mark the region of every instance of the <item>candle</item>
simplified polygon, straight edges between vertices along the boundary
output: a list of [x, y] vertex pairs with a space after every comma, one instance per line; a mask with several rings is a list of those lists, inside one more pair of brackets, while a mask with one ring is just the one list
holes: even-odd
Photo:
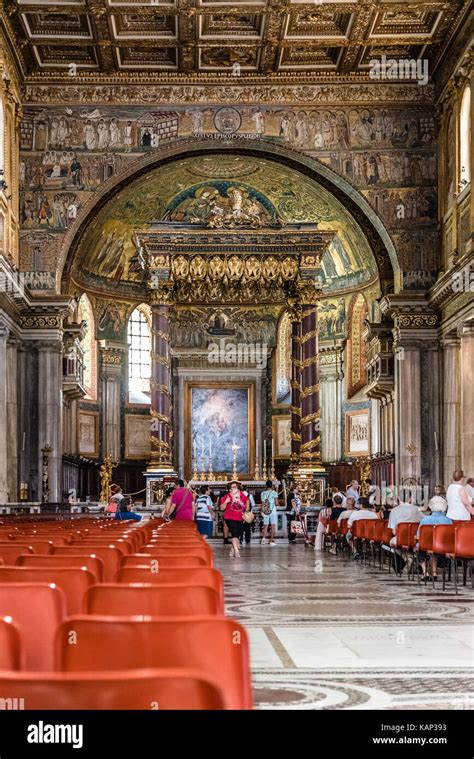
[[209, 458], [213, 457], [212, 456], [212, 449], [211, 438], [209, 438]]
[[196, 440], [194, 440], [194, 459], [196, 462], [197, 458], [196, 443]]
[[259, 457], [259, 442], [257, 437], [256, 442], [256, 460], [258, 463]]

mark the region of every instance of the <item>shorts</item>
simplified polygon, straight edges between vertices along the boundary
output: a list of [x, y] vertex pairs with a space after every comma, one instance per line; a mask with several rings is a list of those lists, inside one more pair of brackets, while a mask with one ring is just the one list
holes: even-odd
[[200, 534], [210, 537], [212, 537], [213, 533], [213, 520], [201, 520], [197, 519], [196, 524], [197, 528]]
[[273, 513], [267, 515], [263, 514], [263, 523], [266, 527], [268, 525], [277, 526], [278, 519], [277, 515], [274, 511]]
[[243, 532], [243, 521], [240, 520], [226, 519], [225, 522], [229, 530], [231, 538], [236, 538], [240, 540], [242, 536]]

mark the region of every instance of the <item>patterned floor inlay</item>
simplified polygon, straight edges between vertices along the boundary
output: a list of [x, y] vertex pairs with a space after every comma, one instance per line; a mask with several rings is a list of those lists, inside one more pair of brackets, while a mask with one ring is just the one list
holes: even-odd
[[474, 590], [460, 586], [457, 597], [451, 583], [443, 593], [441, 586], [425, 586], [388, 572], [312, 551], [301, 545], [260, 546], [257, 542], [242, 550], [241, 559], [230, 559], [223, 545], [213, 541], [217, 567], [225, 574], [226, 612], [243, 623], [249, 632], [256, 709], [474, 709]]

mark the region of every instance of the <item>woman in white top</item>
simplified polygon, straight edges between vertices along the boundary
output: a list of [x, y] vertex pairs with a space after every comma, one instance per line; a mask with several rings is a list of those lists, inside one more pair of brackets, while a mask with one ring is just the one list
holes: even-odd
[[453, 475], [453, 482], [449, 485], [446, 496], [448, 507], [446, 515], [450, 519], [458, 521], [469, 521], [474, 513], [474, 509], [466, 491], [464, 474], [462, 470], [456, 470]]

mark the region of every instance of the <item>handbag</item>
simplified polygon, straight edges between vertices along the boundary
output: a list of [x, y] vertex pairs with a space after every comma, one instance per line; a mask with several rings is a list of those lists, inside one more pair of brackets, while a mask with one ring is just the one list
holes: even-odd
[[291, 523], [290, 528], [290, 532], [294, 534], [300, 535], [304, 535], [304, 529], [301, 521], [297, 520], [292, 520]]
[[250, 511], [244, 511], [242, 517], [245, 522], [250, 524], [254, 521], [255, 517], [255, 515]]
[[116, 500], [110, 500], [105, 508], [105, 514], [114, 515], [116, 514], [118, 506], [118, 504]]

